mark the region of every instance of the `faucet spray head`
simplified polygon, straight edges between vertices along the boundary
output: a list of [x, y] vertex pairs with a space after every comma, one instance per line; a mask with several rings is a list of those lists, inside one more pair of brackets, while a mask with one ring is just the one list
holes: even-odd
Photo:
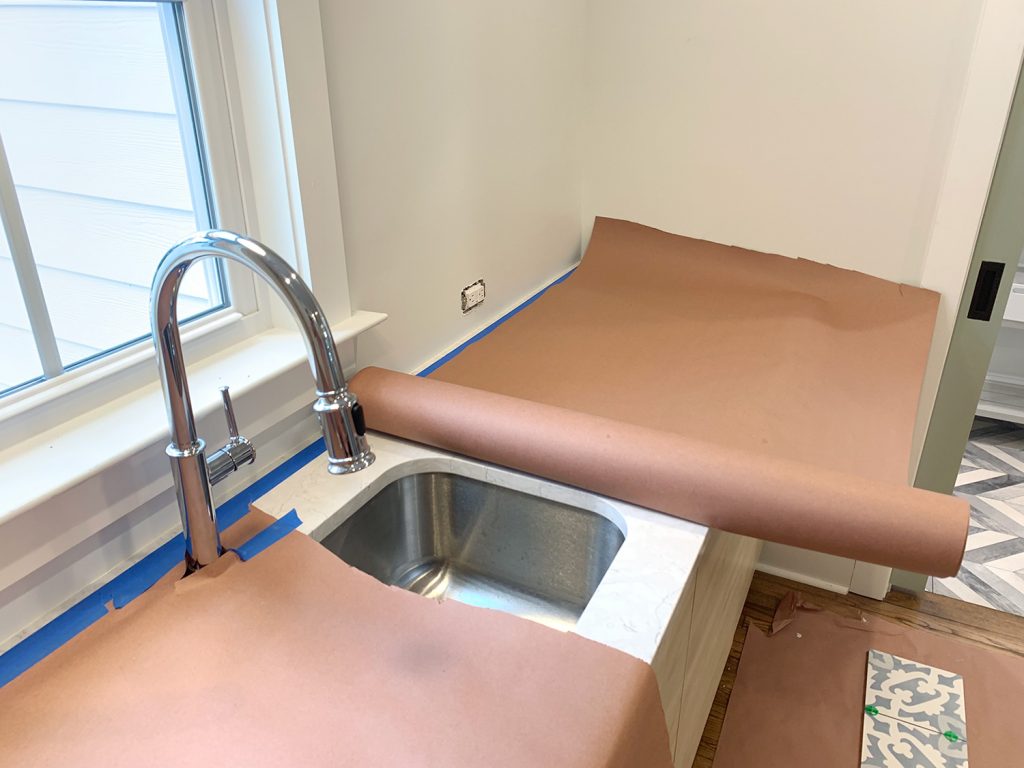
[[355, 396], [346, 388], [339, 392], [321, 393], [313, 407], [319, 418], [328, 453], [328, 471], [332, 474], [346, 474], [358, 471], [371, 465], [376, 458], [369, 448], [365, 435], [366, 429], [362, 409]]

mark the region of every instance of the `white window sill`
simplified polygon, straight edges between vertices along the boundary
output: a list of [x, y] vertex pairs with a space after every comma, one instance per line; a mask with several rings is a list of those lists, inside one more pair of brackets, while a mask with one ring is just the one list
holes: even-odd
[[[65, 553], [148, 500], [171, 488], [171, 476], [162, 452], [168, 440], [165, 404], [154, 370], [154, 383], [0, 452], [0, 592]], [[231, 385], [243, 432], [254, 434], [272, 427], [268, 421], [284, 400], [314, 399], [312, 377], [303, 371], [304, 383], [284, 391], [274, 381], [307, 366], [305, 346], [298, 332], [268, 330], [188, 367], [191, 395], [201, 435], [213, 446], [224, 436], [218, 387]], [[343, 360], [352, 364], [355, 336], [387, 319], [384, 313], [358, 312], [332, 328]]]

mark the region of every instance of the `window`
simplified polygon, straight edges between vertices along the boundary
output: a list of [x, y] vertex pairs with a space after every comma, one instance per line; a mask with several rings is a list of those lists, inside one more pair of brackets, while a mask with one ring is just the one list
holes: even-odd
[[[216, 217], [181, 2], [0, 0], [0, 210], [5, 236], [0, 238], [0, 397], [65, 372], [149, 337], [149, 283], [158, 261], [170, 246], [197, 230], [214, 227]], [[188, 273], [179, 297], [179, 319], [198, 318], [228, 305], [227, 277], [218, 261], [208, 260]]]

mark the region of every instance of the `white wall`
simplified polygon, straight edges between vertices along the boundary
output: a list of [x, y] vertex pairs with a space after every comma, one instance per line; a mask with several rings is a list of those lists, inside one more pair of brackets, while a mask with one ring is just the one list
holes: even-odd
[[840, 2], [733, 0], [590, 0], [587, 27], [588, 58], [586, 136], [587, 155], [583, 210], [585, 232], [595, 214], [629, 218], [674, 232], [853, 268], [889, 279], [916, 282], [962, 92], [978, 19], [977, 0], [844, 0]]
[[[581, 166], [577, 142], [583, 57], [583, 0], [521, 0], [516, 2], [445, 0], [430, 2], [340, 0], [321, 6], [352, 307], [388, 313], [389, 321], [359, 339], [359, 361], [405, 370], [418, 368], [578, 259]], [[460, 306], [460, 289], [482, 277], [488, 286], [486, 304], [463, 317]]]
[[[919, 414], [919, 428], [910, 470], [913, 477], [980, 221], [1020, 59], [1020, 10], [1006, 0], [843, 1], [789, 0], [767, 4], [752, 0], [589, 0], [587, 20], [587, 82], [582, 227], [586, 239], [594, 214], [622, 217], [691, 236], [825, 262], [938, 290], [943, 297]], [[780, 572], [814, 574], [819, 583], [843, 585], [854, 578], [854, 563], [766, 545], [761, 565]]]
[[977, 411], [978, 415], [1024, 424], [1024, 326], [1017, 322], [1005, 322], [1000, 329], [987, 373]]
[[1000, 331], [989, 369], [989, 374], [1001, 377], [1017, 379], [1020, 385], [1024, 385], [1024, 327], [1016, 323], [1004, 323]]

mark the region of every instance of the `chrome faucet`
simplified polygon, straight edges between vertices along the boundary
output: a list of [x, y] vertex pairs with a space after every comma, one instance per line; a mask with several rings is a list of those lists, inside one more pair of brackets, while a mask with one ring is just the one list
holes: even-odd
[[375, 460], [365, 437], [365, 421], [355, 396], [348, 391], [334, 339], [322, 308], [300, 276], [276, 253], [255, 241], [229, 231], [210, 231], [196, 234], [170, 249], [157, 267], [151, 290], [152, 328], [172, 439], [166, 450], [170, 459], [185, 538], [186, 574], [211, 563], [222, 553], [211, 486], [256, 457], [251, 442], [239, 435], [227, 387], [221, 389], [230, 435], [227, 444], [207, 458], [203, 439], [197, 437], [176, 315], [176, 303], [180, 285], [191, 264], [202, 258], [219, 257], [242, 264], [263, 278], [288, 307], [301, 328], [315, 382], [317, 398], [312, 408], [318, 414], [328, 454], [328, 471], [335, 475], [354, 472], [369, 466]]

